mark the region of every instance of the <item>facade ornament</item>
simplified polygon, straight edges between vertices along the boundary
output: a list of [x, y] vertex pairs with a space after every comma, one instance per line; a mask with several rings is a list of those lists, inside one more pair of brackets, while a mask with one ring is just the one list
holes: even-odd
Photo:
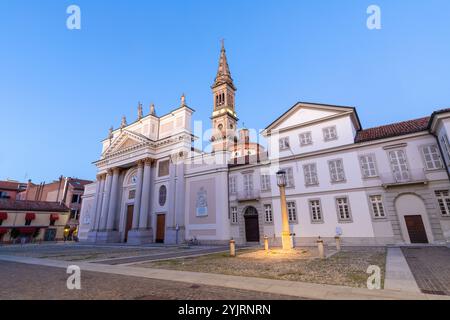
[[114, 129], [112, 125], [109, 130], [109, 134], [108, 137], [110, 141], [113, 139], [113, 133]]
[[150, 107], [150, 114], [154, 116], [156, 115], [155, 108], [155, 106], [153, 102]]
[[138, 120], [141, 120], [143, 117], [143, 108], [141, 103], [139, 101], [138, 106]]
[[207, 194], [207, 190], [203, 187], [201, 187], [197, 194], [196, 207], [196, 213], [197, 217], [203, 217], [208, 215], [208, 209]]
[[181, 97], [181, 105], [180, 105], [181, 107], [186, 106], [186, 97], [184, 93], [183, 93]]
[[122, 129], [126, 127], [127, 125], [127, 123], [126, 116], [123, 116], [122, 119], [121, 126], [120, 128]]

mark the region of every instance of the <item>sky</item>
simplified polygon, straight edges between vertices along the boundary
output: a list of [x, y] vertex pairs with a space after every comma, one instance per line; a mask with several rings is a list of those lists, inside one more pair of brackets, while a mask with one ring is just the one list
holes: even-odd
[[[95, 0], [0, 0], [0, 179], [32, 180], [36, 183], [53, 181], [61, 175], [95, 180], [96, 167], [91, 163], [100, 157], [102, 140], [107, 137], [110, 126], [118, 127], [124, 114], [130, 123], [136, 119], [138, 101], [143, 102], [145, 114], [149, 112], [149, 103], [155, 103], [157, 114], [162, 115], [178, 107], [181, 94], [186, 93], [187, 104], [195, 110], [194, 119], [203, 121], [208, 128], [212, 109], [211, 87], [217, 70], [221, 39], [224, 38], [230, 67], [237, 89], [236, 106], [241, 126], [263, 129], [298, 101], [324, 103], [356, 107], [364, 128], [427, 116], [435, 110], [450, 106], [450, 0], [413, 1], [407, 0], [344, 0], [340, 1], [320, 0], [231, 0], [223, 1], [187, 0], [181, 1]], [[66, 25], [68, 5], [77, 4], [81, 10], [81, 30], [69, 30]], [[367, 8], [374, 3], [381, 9], [381, 30], [367, 29]]]

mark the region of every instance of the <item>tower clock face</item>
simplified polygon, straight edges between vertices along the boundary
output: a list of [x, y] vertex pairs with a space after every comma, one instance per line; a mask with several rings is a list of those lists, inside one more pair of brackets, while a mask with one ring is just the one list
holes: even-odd
[[220, 124], [219, 123], [218, 128], [221, 132], [223, 130], [223, 126], [224, 125]]

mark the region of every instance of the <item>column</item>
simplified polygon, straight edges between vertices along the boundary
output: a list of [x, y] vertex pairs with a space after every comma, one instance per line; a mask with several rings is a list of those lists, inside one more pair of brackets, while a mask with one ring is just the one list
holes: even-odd
[[99, 208], [101, 205], [101, 194], [100, 194], [103, 190], [101, 189], [103, 176], [99, 174], [97, 177], [96, 186], [96, 190], [94, 202], [94, 208], [92, 214], [91, 212], [91, 216], [90, 231], [96, 231], [97, 221], [97, 219], [99, 215]]
[[144, 162], [142, 161], [138, 161], [137, 166], [138, 166], [137, 175], [137, 180], [135, 196], [134, 205], [133, 215], [132, 228], [133, 230], [137, 230], [139, 227], [139, 217], [141, 205], [142, 190], [143, 178]]
[[181, 227], [185, 225], [184, 219], [185, 199], [185, 179], [184, 181], [185, 167], [184, 160], [182, 157], [177, 163], [176, 167], [177, 169], [176, 183], [175, 202], [175, 224]]
[[144, 172], [141, 203], [139, 223], [139, 228], [144, 230], [148, 229], [148, 220], [150, 203], [151, 181], [151, 167], [152, 159], [146, 159], [144, 166]]
[[103, 201], [105, 189], [106, 179], [106, 174], [102, 174], [101, 176], [99, 192], [97, 206], [96, 211], [95, 222], [94, 220], [95, 226], [94, 224], [95, 230], [93, 231], [98, 231], [100, 228], [100, 223], [102, 211], [102, 208], [104, 203]]
[[112, 179], [112, 170], [108, 170], [107, 176], [106, 177], [104, 193], [102, 203], [102, 207], [100, 221], [100, 225], [99, 230], [103, 231], [106, 230], [107, 220], [108, 211], [109, 207], [109, 201], [111, 189]]
[[113, 173], [111, 192], [109, 206], [107, 222], [107, 226], [106, 230], [111, 231], [115, 230], [114, 229], [114, 224], [117, 211], [118, 196], [119, 188], [119, 179], [120, 169], [118, 168], [114, 168]]

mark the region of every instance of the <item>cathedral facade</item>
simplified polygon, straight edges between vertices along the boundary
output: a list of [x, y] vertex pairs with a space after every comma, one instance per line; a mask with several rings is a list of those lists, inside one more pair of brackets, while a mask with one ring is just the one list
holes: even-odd
[[138, 106], [138, 119], [129, 125], [124, 117], [119, 128], [110, 130], [109, 136], [103, 140], [101, 158], [95, 162], [98, 172], [96, 182], [86, 187], [81, 212], [79, 235], [81, 241], [100, 243], [126, 242], [132, 244], [160, 243], [173, 244], [196, 239], [205, 244], [223, 244], [232, 239], [241, 244], [260, 242], [266, 235], [273, 244], [280, 244], [281, 232], [280, 196], [275, 173], [282, 168], [287, 172], [287, 204], [289, 220], [294, 241], [302, 245], [314, 244], [318, 237], [332, 242], [337, 234], [347, 245], [381, 245], [411, 243], [445, 243], [450, 241], [450, 146], [448, 138], [450, 127], [450, 109], [440, 110], [427, 117], [364, 130], [355, 108], [302, 102], [296, 104], [268, 126], [263, 132], [268, 149], [250, 140], [248, 129], [237, 130], [238, 119], [235, 101], [236, 89], [231, 74], [223, 44], [217, 74], [212, 86], [213, 104], [211, 120], [211, 152], [195, 149], [192, 123], [193, 110], [187, 104], [183, 94], [178, 107], [167, 115], [157, 116], [153, 105], [148, 115], [144, 115], [142, 104]]

